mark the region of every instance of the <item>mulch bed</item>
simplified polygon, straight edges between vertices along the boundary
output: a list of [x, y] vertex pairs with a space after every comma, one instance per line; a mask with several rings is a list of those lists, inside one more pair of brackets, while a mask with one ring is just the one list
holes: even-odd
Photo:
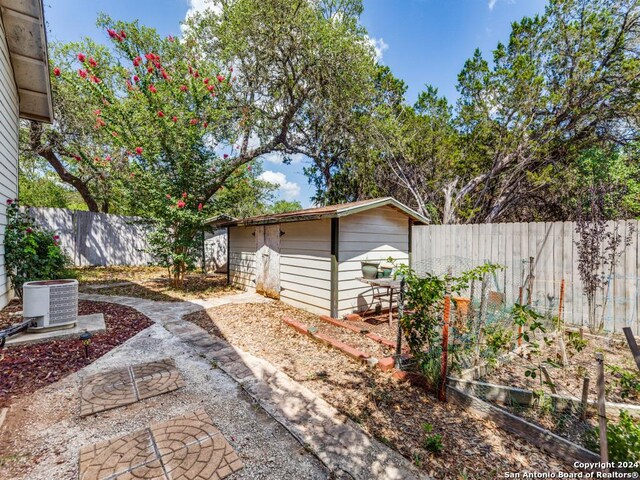
[[[113, 266], [111, 267], [89, 267], [79, 268], [75, 270], [80, 283], [79, 290], [84, 293], [135, 297], [158, 301], [167, 301], [176, 302], [197, 299], [204, 299], [227, 294], [237, 290], [234, 287], [227, 285], [226, 274], [215, 274], [189, 273], [185, 276], [184, 289], [176, 289], [171, 286], [171, 280], [166, 269], [157, 267], [125, 267]], [[111, 287], [107, 286], [111, 284], [121, 284]], [[95, 286], [105, 287], [96, 290]]]
[[[398, 451], [433, 477], [441, 479], [485, 479], [503, 477], [505, 472], [536, 471], [573, 471], [571, 467], [563, 464], [549, 455], [502, 430], [489, 421], [477, 418], [452, 404], [439, 402], [422, 388], [393, 380], [390, 374], [371, 369], [339, 352], [298, 333], [282, 321], [283, 315], [306, 324], [317, 322], [317, 316], [278, 302], [261, 304], [228, 305], [194, 313], [184, 317], [206, 330], [255, 355], [264, 358], [291, 377], [319, 395], [363, 427], [367, 432]], [[434, 453], [425, 446], [426, 437], [433, 434], [441, 434], [444, 448], [442, 453]]]
[[[69, 338], [34, 344], [10, 347], [0, 350], [0, 407], [7, 406], [17, 397], [31, 393], [66, 376], [86, 366], [144, 329], [150, 326], [153, 322], [133, 308], [104, 302], [79, 301], [79, 315], [104, 313], [106, 332], [93, 335], [89, 349], [89, 358], [85, 358], [84, 346], [79, 339]], [[12, 302], [9, 310], [20, 310], [22, 306], [17, 302]], [[21, 317], [14, 317], [10, 323], [20, 321]], [[4, 310], [0, 315], [8, 318]]]

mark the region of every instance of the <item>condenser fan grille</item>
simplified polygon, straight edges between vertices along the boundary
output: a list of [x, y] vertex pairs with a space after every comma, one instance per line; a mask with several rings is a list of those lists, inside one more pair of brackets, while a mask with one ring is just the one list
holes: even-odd
[[50, 315], [49, 324], [53, 325], [72, 322], [76, 321], [78, 309], [78, 293], [77, 284], [64, 284], [62, 285], [52, 285], [50, 288]]

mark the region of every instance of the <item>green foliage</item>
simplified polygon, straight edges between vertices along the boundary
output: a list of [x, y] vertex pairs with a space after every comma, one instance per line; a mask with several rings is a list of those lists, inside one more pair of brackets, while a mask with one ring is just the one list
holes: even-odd
[[[439, 276], [427, 273], [423, 276], [419, 276], [405, 265], [401, 265], [397, 270], [397, 274], [404, 276], [406, 283], [406, 296], [405, 314], [402, 319], [401, 326], [413, 357], [418, 363], [420, 369], [432, 386], [438, 385], [441, 373], [440, 366], [440, 358], [442, 351], [442, 345], [440, 345], [442, 317], [444, 306], [444, 298], [449, 288], [451, 292], [458, 294], [469, 287], [470, 282], [482, 279], [484, 275], [494, 272], [503, 267], [488, 263], [465, 272], [458, 276], [447, 275]], [[460, 352], [459, 346], [453, 345], [448, 345], [448, 352], [455, 361]]]
[[381, 68], [375, 79], [375, 95], [362, 107], [367, 119], [355, 124], [342, 159], [332, 155], [310, 172], [319, 199], [341, 200], [391, 195], [417, 209], [434, 223], [561, 220], [571, 218], [577, 193], [587, 181], [585, 167], [595, 166], [605, 178], [625, 187], [624, 199], [615, 208], [632, 218], [639, 213], [638, 108], [640, 101], [640, 56], [636, 47], [640, 34], [636, 21], [640, 8], [636, 1], [556, 0], [549, 2], [543, 14], [514, 21], [508, 42], [497, 44], [491, 56], [478, 50], [465, 62], [458, 77], [458, 98], [454, 106], [438, 95], [436, 89], [428, 85], [414, 106], [404, 104], [405, 85]]
[[484, 338], [487, 346], [490, 350], [490, 354], [492, 357], [496, 357], [509, 350], [513, 342], [513, 329], [496, 322], [484, 326], [483, 330]]
[[[629, 462], [636, 465], [628, 468], [628, 470], [640, 473], [640, 468], [638, 465], [640, 461], [640, 421], [630, 415], [627, 411], [621, 410], [619, 419], [616, 423], [609, 421], [607, 425], [607, 434], [609, 461], [614, 462]], [[599, 452], [599, 428], [596, 428], [587, 432], [585, 436], [585, 442], [587, 447], [596, 452]]]
[[607, 365], [607, 368], [612, 374], [620, 388], [620, 394], [622, 398], [633, 397], [640, 397], [640, 373], [636, 370], [631, 370], [621, 367], [613, 365]]
[[46, 280], [64, 278], [67, 274], [71, 264], [70, 260], [58, 243], [59, 238], [55, 233], [36, 224], [32, 218], [20, 210], [18, 201], [9, 199], [7, 203], [7, 223], [4, 242], [5, 246], [5, 259], [8, 276], [17, 295], [22, 297], [22, 287], [25, 282], [37, 280]]
[[512, 317], [514, 322], [517, 326], [522, 327], [522, 331], [521, 336], [525, 341], [530, 342], [531, 340], [530, 334], [534, 334], [536, 331], [545, 332], [544, 324], [539, 320], [544, 317], [528, 305], [522, 305], [515, 303], [512, 309]]
[[431, 452], [438, 454], [444, 450], [444, 446], [442, 442], [442, 434], [433, 434], [433, 426], [428, 423], [423, 423], [422, 428], [426, 435], [424, 439], [422, 444], [425, 449]]
[[274, 214], [291, 212], [303, 209], [301, 202], [297, 201], [289, 201], [281, 199], [275, 202], [268, 208], [269, 212]]
[[567, 347], [568, 347], [578, 353], [588, 346], [588, 340], [581, 337], [579, 333], [575, 332], [569, 332], [567, 336]]

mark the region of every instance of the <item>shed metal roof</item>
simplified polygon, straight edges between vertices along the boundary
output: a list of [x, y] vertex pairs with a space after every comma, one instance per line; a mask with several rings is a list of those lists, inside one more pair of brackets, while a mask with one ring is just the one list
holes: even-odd
[[42, 0], [0, 0], [0, 12], [8, 46], [11, 62], [19, 96], [19, 112], [21, 118], [49, 123], [53, 122], [53, 111], [46, 34]]
[[348, 203], [312, 208], [291, 212], [259, 216], [225, 222], [218, 225], [221, 226], [241, 226], [260, 225], [282, 223], [314, 220], [326, 218], [339, 218], [379, 207], [388, 206], [397, 210], [403, 213], [417, 224], [428, 224], [428, 220], [423, 216], [391, 197], [365, 200]]

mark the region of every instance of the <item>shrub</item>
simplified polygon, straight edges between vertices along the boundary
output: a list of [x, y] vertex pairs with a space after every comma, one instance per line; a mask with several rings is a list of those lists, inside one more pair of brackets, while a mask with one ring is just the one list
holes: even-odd
[[[638, 465], [640, 461], [640, 422], [632, 417], [627, 411], [621, 410], [618, 423], [609, 422], [607, 426], [607, 433], [609, 460], [611, 462], [629, 462], [627, 463]], [[599, 452], [599, 429], [595, 428], [586, 433], [586, 446], [595, 452]], [[640, 467], [637, 466], [628, 468], [632, 471], [640, 473]]]
[[7, 225], [5, 233], [5, 260], [8, 276], [17, 295], [22, 298], [22, 287], [25, 282], [36, 280], [47, 280], [61, 278], [67, 275], [71, 261], [60, 246], [58, 242], [59, 238], [54, 232], [37, 225], [35, 221], [20, 209], [17, 201], [9, 199], [7, 203]]

